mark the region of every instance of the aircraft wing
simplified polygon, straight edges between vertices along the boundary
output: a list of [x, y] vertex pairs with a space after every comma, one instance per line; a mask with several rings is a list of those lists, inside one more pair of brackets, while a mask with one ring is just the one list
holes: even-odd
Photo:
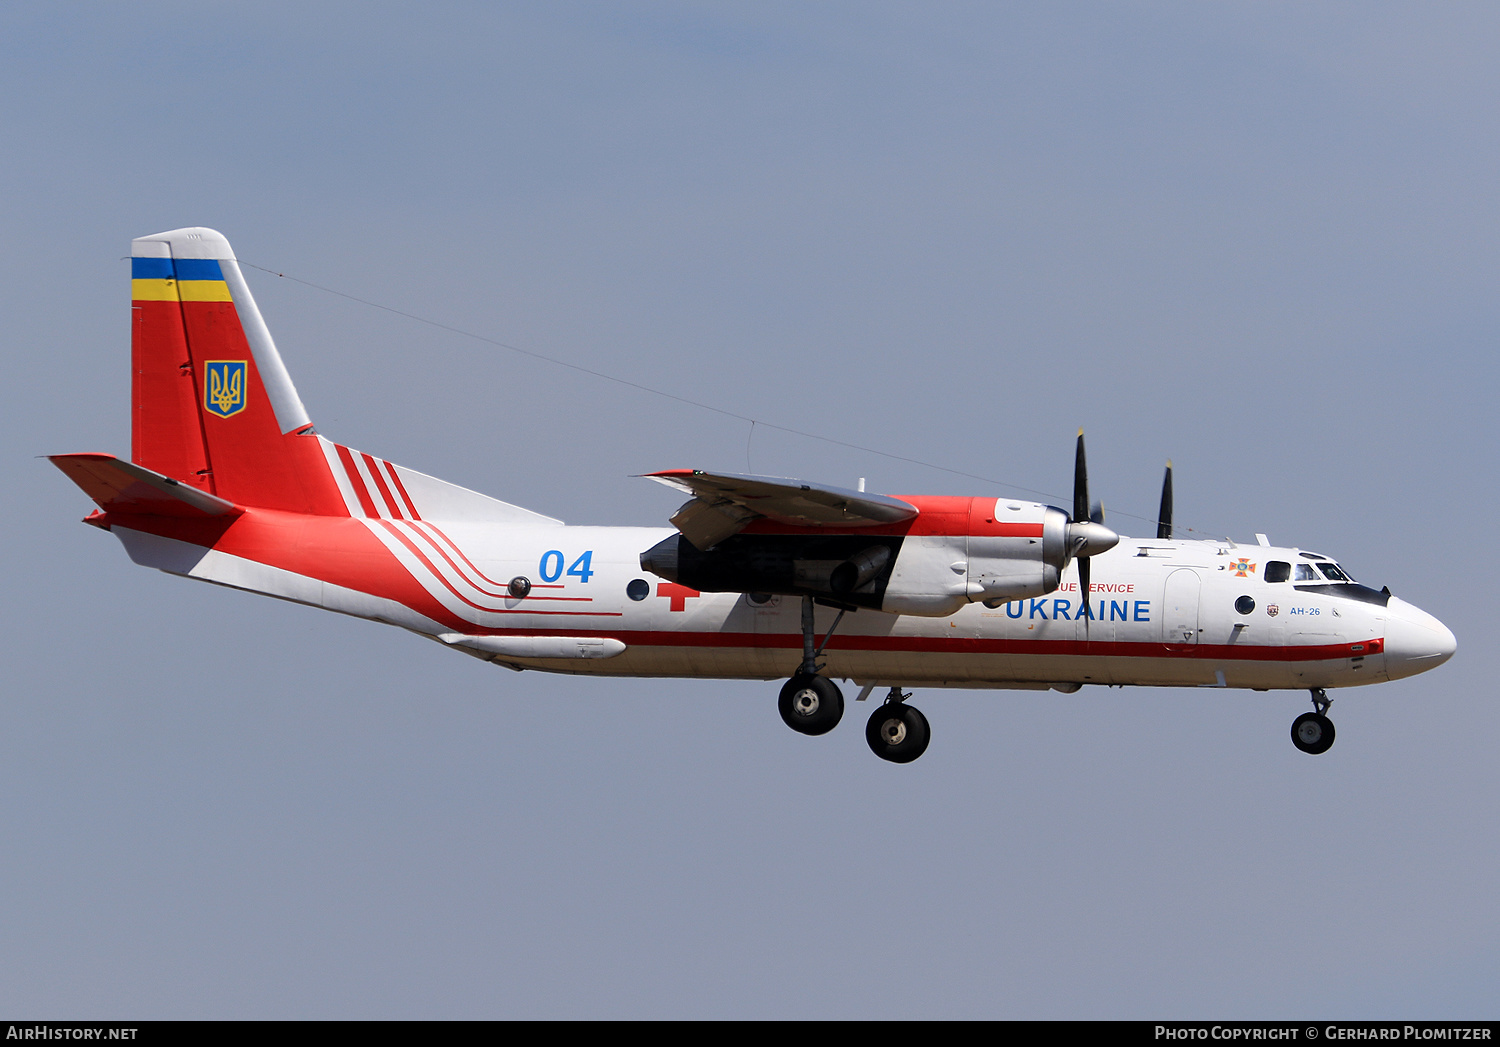
[[705, 551], [762, 517], [791, 526], [830, 528], [860, 528], [901, 522], [915, 517], [920, 511], [908, 502], [892, 497], [809, 483], [794, 479], [735, 474], [722, 474], [693, 470], [669, 470], [646, 475], [651, 479], [693, 495], [669, 521], [696, 547]]
[[105, 511], [183, 517], [211, 517], [240, 514], [244, 511], [233, 503], [166, 476], [106, 454], [85, 453], [49, 456], [49, 460], [62, 471]]

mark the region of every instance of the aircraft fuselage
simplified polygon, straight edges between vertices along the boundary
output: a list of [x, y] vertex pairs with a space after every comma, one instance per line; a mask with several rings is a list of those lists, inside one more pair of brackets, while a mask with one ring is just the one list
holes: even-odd
[[[701, 592], [641, 570], [640, 553], [676, 532], [663, 528], [569, 526], [501, 527], [489, 524], [363, 519], [320, 519], [253, 509], [226, 526], [207, 548], [179, 525], [114, 516], [108, 520], [138, 563], [398, 625], [511, 667], [600, 675], [774, 679], [796, 670], [802, 650], [799, 600], [795, 596]], [[1300, 689], [1344, 687], [1404, 677], [1436, 664], [1451, 653], [1452, 633], [1419, 608], [1360, 585], [1265, 580], [1266, 564], [1315, 565], [1301, 550], [1203, 541], [1122, 538], [1118, 547], [1095, 558], [1087, 616], [1071, 565], [1055, 592], [990, 607], [971, 602], [947, 617], [896, 615], [865, 609], [846, 615], [823, 655], [826, 675], [861, 683], [970, 687], [1061, 687], [1092, 684]], [[537, 657], [502, 643], [505, 637], [606, 639], [623, 646], [560, 657]], [[837, 611], [820, 605], [816, 631], [824, 634]], [[515, 577], [529, 580], [530, 592], [518, 599], [506, 588]], [[134, 530], [130, 525], [177, 531], [179, 541]], [[497, 638], [489, 649], [468, 646], [483, 637]]]

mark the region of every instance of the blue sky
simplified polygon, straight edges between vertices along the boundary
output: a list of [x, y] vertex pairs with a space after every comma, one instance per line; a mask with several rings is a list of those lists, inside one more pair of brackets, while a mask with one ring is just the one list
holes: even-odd
[[[1493, 620], [1497, 206], [1500, 19], [1488, 5], [870, 4], [147, 4], [9, 8], [0, 18], [6, 203], [4, 408], [6, 696], [0, 712], [0, 1009], [45, 1017], [1251, 1017], [1492, 1017], [1500, 964]], [[128, 450], [127, 252], [131, 237], [197, 223], [221, 229], [247, 262], [768, 423], [756, 427], [434, 329], [249, 269], [253, 289], [313, 419], [333, 439], [575, 523], [661, 523], [678, 502], [636, 473], [687, 466], [789, 475], [892, 493], [1006, 493], [878, 451], [1068, 498], [1073, 432], [1088, 427], [1092, 486], [1120, 531], [1142, 533], [1168, 456], [1175, 460], [1178, 520], [1203, 531], [1315, 548], [1445, 620], [1460, 653], [1428, 677], [1336, 694], [1337, 747], [1312, 760], [1286, 739], [1305, 695], [1155, 690], [918, 693], [935, 737], [918, 764], [882, 765], [849, 725], [815, 740], [785, 730], [769, 682], [578, 680], [502, 671], [376, 626], [136, 569], [110, 537], [76, 524], [89, 504], [37, 454]]]

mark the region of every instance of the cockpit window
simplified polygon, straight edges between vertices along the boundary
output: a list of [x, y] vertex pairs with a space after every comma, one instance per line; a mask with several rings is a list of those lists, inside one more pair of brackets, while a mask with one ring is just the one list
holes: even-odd
[[1353, 581], [1337, 564], [1330, 561], [1331, 562], [1322, 562], [1317, 565], [1327, 577], [1329, 580], [1337, 582], [1348, 582]]
[[1268, 561], [1265, 567], [1264, 576], [1265, 582], [1286, 582], [1290, 576], [1290, 564], [1282, 561]]
[[1301, 563], [1296, 565], [1294, 581], [1298, 582], [1309, 581], [1320, 581], [1322, 580], [1316, 572], [1311, 564]]

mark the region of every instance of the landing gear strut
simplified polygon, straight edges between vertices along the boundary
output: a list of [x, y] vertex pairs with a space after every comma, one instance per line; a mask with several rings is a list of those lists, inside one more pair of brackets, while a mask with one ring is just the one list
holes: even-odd
[[842, 695], [835, 683], [818, 674], [822, 666], [816, 662], [845, 613], [842, 608], [819, 645], [815, 644], [814, 625], [814, 602], [812, 597], [803, 596], [802, 607], [803, 659], [799, 670], [782, 688], [777, 706], [784, 722], [794, 730], [807, 735], [821, 735], [833, 729], [842, 718], [844, 707]]
[[892, 687], [885, 702], [874, 710], [866, 726], [866, 739], [872, 751], [882, 759], [896, 763], [908, 763], [914, 761], [924, 753], [930, 740], [930, 729], [927, 718], [917, 709], [904, 703], [911, 694], [901, 692], [898, 687]]
[[1333, 745], [1335, 738], [1335, 727], [1326, 714], [1328, 708], [1332, 703], [1323, 688], [1312, 688], [1311, 693], [1315, 711], [1302, 714], [1294, 720], [1291, 730], [1291, 739], [1296, 748], [1303, 752], [1317, 755], [1325, 752]]

